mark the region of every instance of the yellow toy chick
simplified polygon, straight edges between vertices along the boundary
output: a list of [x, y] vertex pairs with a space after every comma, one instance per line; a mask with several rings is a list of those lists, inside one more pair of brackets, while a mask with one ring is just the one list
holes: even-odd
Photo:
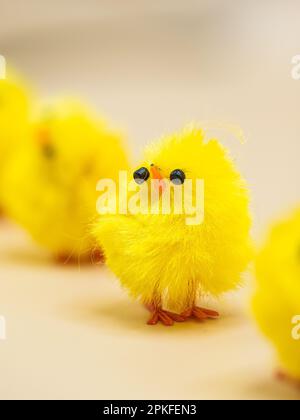
[[255, 317], [262, 331], [275, 347], [284, 374], [300, 383], [300, 208], [291, 215], [273, 226], [270, 232], [266, 243], [258, 256], [256, 265], [257, 285], [253, 303]]
[[[165, 215], [162, 210], [155, 214], [151, 211], [134, 214], [108, 214], [100, 218], [94, 230], [99, 244], [103, 249], [108, 265], [119, 278], [122, 285], [132, 297], [139, 300], [150, 310], [151, 314], [148, 324], [153, 325], [161, 321], [166, 327], [193, 317], [201, 320], [219, 317], [218, 312], [196, 306], [199, 298], [205, 294], [217, 296], [227, 291], [237, 288], [241, 283], [241, 274], [248, 264], [251, 254], [249, 202], [247, 189], [245, 183], [234, 166], [226, 151], [217, 140], [206, 141], [202, 130], [189, 127], [181, 132], [162, 139], [147, 147], [142, 163], [128, 175], [138, 184], [138, 188], [149, 187], [149, 196], [155, 192], [160, 208], [170, 190], [170, 213]], [[190, 182], [194, 185], [197, 180], [204, 181], [204, 222], [191, 224], [184, 210], [180, 215], [175, 205], [176, 193]], [[195, 202], [195, 191], [191, 195]]]
[[11, 155], [27, 137], [27, 132], [29, 124], [29, 120], [31, 97], [29, 90], [19, 79], [8, 72], [7, 79], [0, 79], [0, 206], [2, 210], [2, 181], [3, 171]]
[[128, 168], [127, 154], [124, 148], [122, 136], [117, 132], [113, 131], [88, 108], [78, 101], [70, 99], [63, 99], [53, 103], [44, 109], [37, 121], [33, 123], [30, 142], [26, 147], [21, 148], [11, 161], [8, 169], [5, 174], [4, 206], [8, 216], [28, 231], [37, 242], [53, 253], [58, 260], [67, 262], [88, 257], [95, 245], [88, 226], [94, 221], [96, 214], [96, 202], [97, 198], [96, 187], [98, 180], [102, 178], [117, 179], [119, 170]]

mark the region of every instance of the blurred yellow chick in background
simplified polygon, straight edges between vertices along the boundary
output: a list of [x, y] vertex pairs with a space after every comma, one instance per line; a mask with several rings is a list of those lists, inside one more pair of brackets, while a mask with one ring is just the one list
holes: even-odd
[[31, 138], [30, 145], [20, 149], [11, 161], [8, 169], [5, 174], [5, 183], [4, 200], [5, 210], [10, 218], [27, 230], [38, 243], [50, 251], [60, 261], [75, 261], [89, 256], [95, 245], [87, 227], [94, 220], [96, 213], [96, 189], [97, 181], [102, 178], [118, 179], [119, 170], [128, 168], [127, 154], [124, 148], [122, 136], [117, 132], [110, 129], [106, 123], [93, 114], [91, 110], [76, 100], [64, 99], [53, 103], [44, 108], [40, 116], [31, 128]]
[[275, 347], [283, 373], [296, 380], [300, 383], [300, 208], [292, 214], [274, 225], [263, 248], [258, 256], [256, 265], [257, 285], [253, 303], [255, 317], [262, 331]]
[[174, 321], [181, 322], [191, 317], [203, 320], [207, 318], [217, 318], [219, 314], [215, 311], [198, 307], [199, 298], [205, 294], [218, 296], [224, 292], [237, 288], [241, 283], [241, 274], [247, 266], [252, 254], [250, 235], [251, 219], [249, 213], [249, 203], [247, 187], [225, 150], [217, 140], [206, 141], [202, 130], [189, 127], [181, 132], [161, 139], [147, 148], [143, 161], [136, 169], [128, 174], [141, 188], [145, 185], [150, 185], [151, 195], [153, 187], [159, 190], [158, 199], [161, 203], [170, 185], [175, 188], [170, 196], [174, 204], [175, 191], [189, 181], [203, 180], [205, 188], [204, 222], [197, 224], [187, 224], [187, 213], [177, 214], [172, 204], [170, 214], [151, 214], [109, 214], [100, 217], [94, 229], [99, 244], [104, 251], [108, 265], [119, 278], [121, 283], [133, 298], [140, 300], [152, 313], [148, 323], [153, 325], [161, 321], [165, 326], [173, 325]]
[[27, 137], [27, 133], [29, 125], [29, 121], [31, 104], [31, 94], [29, 90], [22, 81], [9, 70], [6, 78], [0, 80], [0, 208], [2, 211], [2, 179], [4, 169], [11, 155], [22, 143]]

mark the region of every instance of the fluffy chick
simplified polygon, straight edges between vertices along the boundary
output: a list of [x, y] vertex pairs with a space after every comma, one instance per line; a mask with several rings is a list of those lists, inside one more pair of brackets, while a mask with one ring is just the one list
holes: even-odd
[[274, 225], [270, 231], [266, 243], [258, 255], [256, 265], [257, 285], [253, 302], [253, 307], [255, 316], [260, 328], [265, 335], [274, 346], [281, 366], [285, 373], [291, 378], [300, 382], [300, 340], [293, 336], [293, 329], [300, 328], [293, 324], [294, 318], [300, 315], [300, 208], [284, 219]]
[[[202, 319], [219, 317], [217, 312], [197, 307], [197, 302], [202, 295], [207, 294], [217, 296], [224, 292], [234, 289], [240, 285], [242, 272], [246, 267], [251, 256], [249, 201], [246, 185], [225, 150], [217, 140], [205, 141], [203, 130], [189, 127], [181, 132], [161, 139], [147, 148], [142, 163], [138, 166], [146, 169], [148, 185], [151, 179], [165, 179], [161, 182], [167, 183], [172, 172], [179, 169], [186, 177], [194, 181], [198, 179], [205, 181], [205, 222], [198, 225], [186, 225], [186, 214], [176, 214], [172, 205], [170, 214], [138, 214], [118, 215], [108, 214], [99, 220], [95, 228], [95, 234], [105, 254], [108, 265], [119, 278], [121, 283], [133, 298], [140, 300], [152, 313], [148, 323], [152, 325], [160, 321], [166, 325], [173, 325], [174, 321], [181, 322], [192, 316]], [[161, 190], [160, 201], [165, 196]], [[133, 171], [128, 175], [132, 180]]]
[[24, 83], [9, 70], [6, 79], [1, 79], [0, 82], [0, 206], [2, 209], [2, 187], [1, 189], [3, 172], [11, 155], [27, 137], [27, 132], [29, 125], [29, 119], [31, 104], [31, 91]]
[[38, 243], [47, 249], [61, 261], [81, 260], [88, 256], [95, 242], [90, 234], [89, 224], [93, 222], [96, 215], [96, 189], [97, 181], [102, 178], [117, 179], [119, 170], [128, 168], [127, 154], [124, 148], [122, 136], [117, 132], [112, 130], [89, 109], [78, 101], [70, 99], [62, 99], [49, 105], [42, 111], [40, 116], [32, 125], [29, 145], [18, 150], [14, 156], [5, 175], [4, 205], [8, 216], [27, 230]]

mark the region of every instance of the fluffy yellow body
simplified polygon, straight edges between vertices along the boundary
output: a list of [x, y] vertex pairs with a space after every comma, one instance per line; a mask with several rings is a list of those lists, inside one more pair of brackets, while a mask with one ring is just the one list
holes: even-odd
[[235, 288], [241, 284], [241, 274], [248, 264], [251, 254], [249, 202], [247, 189], [244, 182], [223, 147], [215, 140], [205, 141], [204, 134], [201, 130], [189, 128], [178, 134], [162, 139], [148, 147], [143, 162], [139, 165], [150, 169], [151, 165], [155, 165], [166, 179], [174, 169], [181, 169], [190, 180], [203, 179], [205, 184], [205, 219], [203, 224], [190, 226], [186, 224], [186, 215], [170, 214], [107, 215], [99, 219], [95, 228], [95, 234], [104, 251], [109, 266], [119, 278], [121, 283], [133, 297], [148, 305], [162, 305], [175, 312], [180, 313], [194, 305], [199, 295], [208, 293], [216, 296]]
[[128, 168], [127, 154], [120, 134], [109, 129], [106, 123], [93, 116], [93, 112], [78, 102], [71, 100], [61, 100], [44, 109], [37, 121], [32, 125], [29, 142], [15, 154], [6, 171], [3, 185], [5, 210], [10, 217], [26, 229], [38, 243], [51, 251], [54, 255], [72, 259], [82, 257], [88, 254], [94, 246], [94, 241], [90, 234], [90, 224], [94, 222], [96, 215], [96, 204], [97, 196], [96, 189], [97, 181], [102, 178], [118, 179], [119, 170]]

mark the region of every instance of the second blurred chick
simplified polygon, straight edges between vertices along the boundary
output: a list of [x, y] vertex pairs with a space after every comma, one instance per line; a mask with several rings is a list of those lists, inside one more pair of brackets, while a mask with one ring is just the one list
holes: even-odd
[[122, 136], [117, 132], [111, 130], [104, 121], [98, 119], [91, 110], [75, 100], [65, 99], [56, 102], [44, 109], [39, 118], [33, 125], [29, 145], [19, 149], [18, 153], [13, 157], [5, 174], [3, 195], [5, 210], [9, 217], [27, 230], [38, 243], [50, 251], [59, 261], [66, 262], [73, 260], [83, 259], [89, 256], [94, 244], [89, 233], [89, 224], [93, 222], [96, 215], [96, 201], [97, 197], [96, 188], [97, 181], [102, 178], [118, 179], [119, 170], [127, 169], [127, 155], [122, 142]]
[[276, 350], [282, 372], [290, 378], [300, 383], [300, 207], [298, 210], [272, 227], [265, 245], [259, 254], [256, 267], [257, 277], [257, 286], [253, 304], [256, 319], [262, 331], [273, 345]]

